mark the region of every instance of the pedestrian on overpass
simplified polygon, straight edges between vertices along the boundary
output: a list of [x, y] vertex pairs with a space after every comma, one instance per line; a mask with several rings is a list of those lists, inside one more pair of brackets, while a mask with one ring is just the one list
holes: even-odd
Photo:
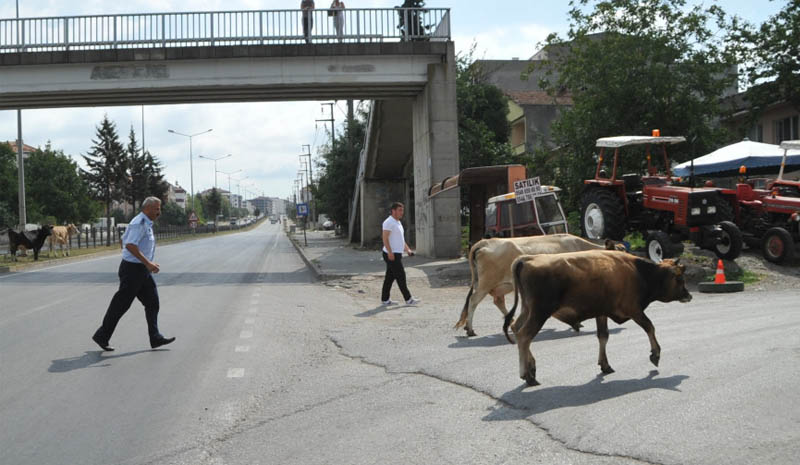
[[333, 21], [338, 40], [338, 42], [342, 42], [343, 38], [343, 33], [345, 21], [345, 11], [344, 13], [345, 6], [344, 2], [338, 0], [334, 0], [330, 6], [329, 16], [333, 16]]
[[382, 305], [387, 306], [397, 303], [390, 299], [390, 293], [393, 282], [396, 280], [399, 288], [407, 305], [414, 305], [420, 303], [419, 299], [413, 297], [407, 287], [406, 276], [402, 262], [402, 253], [406, 253], [410, 256], [415, 255], [404, 240], [404, 229], [401, 220], [404, 214], [404, 204], [395, 201], [391, 206], [391, 214], [383, 223], [382, 227], [383, 257], [387, 267], [381, 295]]
[[173, 342], [175, 337], [164, 337], [159, 331], [157, 323], [159, 308], [159, 299], [153, 275], [159, 272], [160, 266], [154, 262], [155, 242], [153, 223], [161, 214], [161, 200], [155, 197], [147, 197], [142, 204], [142, 212], [131, 220], [122, 238], [123, 247], [122, 258], [118, 273], [120, 284], [119, 289], [112, 298], [100, 328], [96, 331], [92, 338], [104, 351], [111, 351], [115, 350], [109, 343], [112, 335], [120, 319], [130, 307], [136, 297], [144, 306], [151, 348], [156, 348]]
[[313, 12], [315, 5], [313, 0], [302, 0], [300, 7], [302, 11], [302, 19], [303, 33], [306, 43], [309, 44], [311, 43], [311, 34], [313, 27]]

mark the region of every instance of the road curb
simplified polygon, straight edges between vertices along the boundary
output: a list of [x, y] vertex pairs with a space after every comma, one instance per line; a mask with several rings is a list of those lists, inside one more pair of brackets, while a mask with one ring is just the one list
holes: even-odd
[[316, 280], [321, 281], [332, 278], [327, 277], [317, 265], [313, 263], [309, 257], [306, 254], [302, 247], [292, 236], [290, 232], [286, 231], [286, 235], [297, 251], [301, 258]]
[[0, 266], [0, 274], [7, 273], [12, 273], [37, 270], [83, 261], [110, 255], [119, 254], [121, 249], [119, 250], [113, 250], [98, 252], [72, 257], [63, 257], [56, 260], [49, 260], [45, 262], [39, 262], [27, 263], [23, 265], [18, 265]]

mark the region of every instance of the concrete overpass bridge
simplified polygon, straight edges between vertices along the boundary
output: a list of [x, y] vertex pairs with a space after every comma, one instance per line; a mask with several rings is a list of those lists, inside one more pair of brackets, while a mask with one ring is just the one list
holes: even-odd
[[386, 217], [388, 203], [402, 198], [412, 208], [408, 219], [419, 253], [431, 256], [453, 256], [459, 254], [458, 196], [428, 199], [426, 193], [431, 181], [458, 172], [454, 47], [450, 37], [450, 9], [347, 9], [342, 12], [344, 25], [337, 31], [327, 10], [317, 9], [310, 16], [314, 26], [307, 36], [303, 31], [304, 16], [300, 10], [165, 13], [8, 19], [0, 20], [0, 110], [15, 109], [184, 103], [358, 99], [374, 100], [369, 137], [362, 161], [363, 172], [358, 189], [359, 236], [366, 241], [380, 234], [380, 222]]

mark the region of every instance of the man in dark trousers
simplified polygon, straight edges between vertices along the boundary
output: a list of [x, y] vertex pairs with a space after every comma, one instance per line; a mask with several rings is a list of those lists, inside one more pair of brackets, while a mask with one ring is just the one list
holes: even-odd
[[404, 205], [398, 201], [391, 205], [391, 214], [382, 224], [383, 258], [387, 265], [382, 291], [381, 299], [383, 306], [391, 305], [397, 303], [389, 299], [392, 284], [396, 280], [407, 305], [414, 305], [420, 303], [419, 299], [413, 297], [407, 287], [406, 276], [402, 262], [402, 255], [405, 251], [411, 257], [414, 253], [405, 242], [403, 225], [400, 221], [404, 213]]
[[120, 281], [120, 288], [113, 297], [101, 325], [92, 338], [104, 351], [113, 351], [114, 347], [110, 346], [109, 342], [117, 324], [136, 298], [144, 305], [151, 347], [156, 348], [174, 341], [174, 337], [165, 337], [158, 331], [157, 320], [159, 308], [159, 300], [156, 284], [152, 275], [159, 272], [159, 265], [153, 261], [155, 249], [155, 239], [153, 231], [153, 222], [161, 215], [161, 201], [155, 197], [149, 197], [142, 202], [142, 211], [131, 221], [122, 238], [123, 245], [122, 258], [118, 273]]

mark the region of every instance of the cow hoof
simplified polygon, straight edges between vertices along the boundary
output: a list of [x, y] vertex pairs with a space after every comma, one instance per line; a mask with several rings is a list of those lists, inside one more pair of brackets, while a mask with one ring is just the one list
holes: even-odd
[[541, 384], [535, 379], [535, 375], [529, 373], [523, 378], [528, 386], [537, 386]]
[[651, 354], [650, 359], [651, 362], [657, 367], [659, 363], [660, 357], [660, 355], [656, 354]]
[[603, 374], [610, 374], [615, 372], [615, 370], [609, 366], [605, 366], [607, 367], [601, 367], [601, 370]]
[[476, 333], [471, 329], [467, 329], [466, 332], [468, 337], [472, 337], [476, 336]]

